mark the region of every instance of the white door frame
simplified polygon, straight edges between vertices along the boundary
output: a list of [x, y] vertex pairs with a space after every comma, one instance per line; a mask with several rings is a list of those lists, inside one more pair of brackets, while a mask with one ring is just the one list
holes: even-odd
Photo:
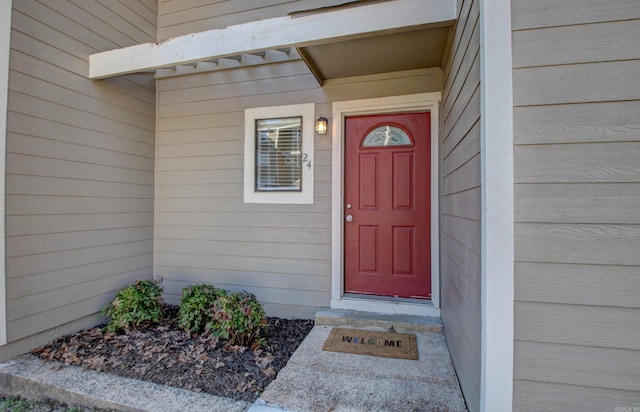
[[[356, 310], [372, 312], [406, 314], [428, 316], [440, 316], [439, 263], [439, 112], [441, 92], [439, 92], [337, 102], [332, 105], [332, 262], [331, 308]], [[432, 301], [382, 299], [364, 296], [356, 298], [344, 296], [344, 184], [344, 120], [349, 116], [413, 111], [429, 111], [431, 115], [431, 272]]]

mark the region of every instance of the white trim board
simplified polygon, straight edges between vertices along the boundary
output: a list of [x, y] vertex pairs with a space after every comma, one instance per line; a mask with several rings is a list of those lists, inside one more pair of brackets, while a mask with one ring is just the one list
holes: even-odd
[[512, 49], [511, 38], [511, 0], [480, 0], [481, 130], [481, 220], [482, 224], [481, 255], [481, 376], [480, 411], [510, 411], [513, 407], [514, 316], [514, 225], [513, 128]]
[[0, 3], [0, 175], [3, 177], [0, 180], [0, 345], [7, 344], [6, 301], [6, 275], [5, 252], [5, 193], [6, 147], [9, 74], [10, 43], [12, 4], [12, 0], [5, 0]]
[[[440, 316], [439, 228], [439, 170], [438, 166], [439, 146], [439, 109], [441, 98], [440, 92], [336, 102], [332, 106], [332, 232], [332, 265], [331, 308], [357, 310], [373, 312], [430, 316]], [[422, 304], [388, 301], [373, 299], [347, 297], [343, 295], [344, 285], [344, 240], [343, 211], [344, 197], [344, 121], [347, 116], [416, 111], [425, 110], [431, 112], [431, 175], [432, 180], [431, 191], [431, 261], [432, 298], [431, 302]]]
[[364, 35], [371, 35], [454, 22], [457, 15], [455, 0], [395, 0], [395, 1], [369, 4], [357, 7], [329, 9], [308, 15], [278, 17], [180, 36], [159, 43], [147, 43], [94, 54], [89, 57], [89, 78], [96, 79], [202, 61], [222, 57], [296, 46], [304, 46], [332, 41], [344, 40]]

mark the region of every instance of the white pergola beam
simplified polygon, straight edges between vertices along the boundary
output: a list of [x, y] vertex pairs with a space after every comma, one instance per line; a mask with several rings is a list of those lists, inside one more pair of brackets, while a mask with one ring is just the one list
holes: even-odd
[[89, 78], [97, 79], [173, 66], [221, 57], [255, 53], [267, 50], [324, 43], [380, 33], [397, 31], [451, 22], [456, 19], [456, 0], [395, 0], [347, 8], [331, 9], [314, 13], [268, 19], [212, 30], [180, 36], [162, 42], [142, 44], [94, 54], [90, 56]]

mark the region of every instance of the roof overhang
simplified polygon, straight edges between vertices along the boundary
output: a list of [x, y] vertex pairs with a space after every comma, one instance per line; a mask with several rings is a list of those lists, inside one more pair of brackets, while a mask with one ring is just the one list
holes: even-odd
[[440, 67], [445, 50], [450, 27], [444, 26], [438, 26], [429, 28], [399, 32], [308, 46], [298, 47], [298, 51], [321, 85], [326, 80], [349, 77], [436, 67]]
[[[451, 26], [457, 17], [456, 0], [392, 0], [388, 1], [362, 1], [346, 3], [343, 7], [331, 7], [295, 13], [283, 17], [268, 19], [176, 37], [162, 42], [142, 44], [90, 55], [89, 78], [97, 79], [184, 65], [195, 65], [199, 62], [211, 62], [218, 64], [217, 60], [245, 55], [264, 56], [266, 51], [297, 48], [320, 82], [344, 74], [332, 72], [327, 64], [323, 69], [323, 64], [332, 60], [335, 65], [337, 55], [353, 56], [353, 50], [370, 50], [366, 55], [370, 59], [382, 57], [389, 61], [404, 62], [403, 69], [427, 67], [439, 52], [430, 51], [429, 47], [443, 48], [445, 33], [442, 27]], [[348, 59], [347, 73], [361, 74], [363, 68], [370, 67], [365, 60]], [[383, 49], [396, 54], [382, 54]], [[442, 46], [428, 46], [439, 42]], [[332, 55], [333, 59], [325, 59], [326, 55]]]

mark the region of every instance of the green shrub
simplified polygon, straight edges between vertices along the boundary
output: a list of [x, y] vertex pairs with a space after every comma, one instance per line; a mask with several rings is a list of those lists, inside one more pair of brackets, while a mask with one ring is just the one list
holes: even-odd
[[23, 412], [31, 411], [33, 406], [31, 402], [21, 398], [13, 396], [8, 397], [0, 397], [0, 410], [4, 411]]
[[231, 345], [249, 346], [254, 343], [258, 345], [263, 344], [266, 331], [266, 322], [264, 309], [253, 294], [246, 292], [231, 293], [226, 296], [220, 296], [215, 302], [213, 306], [212, 320], [207, 325], [207, 330], [211, 332], [213, 336], [217, 336], [228, 340]]
[[145, 324], [159, 322], [162, 314], [162, 287], [154, 282], [139, 279], [132, 285], [126, 286], [118, 291], [110, 305], [103, 310], [101, 314], [109, 316], [109, 321], [107, 326], [107, 330], [112, 332], [129, 329], [136, 328]]
[[226, 291], [207, 284], [199, 284], [195, 285], [191, 285], [182, 289], [181, 294], [178, 325], [189, 332], [198, 333], [202, 332], [212, 317], [211, 310], [215, 302], [218, 297], [227, 295]]

